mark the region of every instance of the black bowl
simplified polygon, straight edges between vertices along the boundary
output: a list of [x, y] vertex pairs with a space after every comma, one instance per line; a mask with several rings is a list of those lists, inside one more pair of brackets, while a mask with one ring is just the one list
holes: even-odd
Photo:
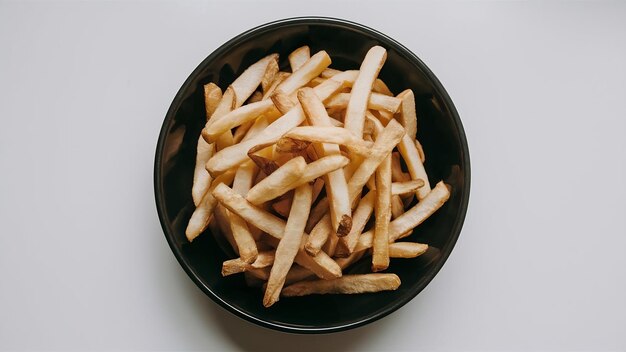
[[[462, 227], [469, 199], [470, 177], [469, 152], [463, 128], [457, 112], [450, 98], [436, 77], [417, 56], [396, 41], [379, 32], [356, 23], [331, 18], [307, 17], [281, 20], [260, 26], [235, 37], [212, 53], [192, 72], [176, 95], [165, 118], [157, 144], [154, 176], [157, 210], [167, 240], [176, 258], [194, 282], [215, 302], [239, 316], [262, 326], [288, 332], [307, 333], [322, 333], [340, 331], [363, 325], [381, 318], [401, 307], [418, 294], [435, 276], [451, 253]], [[347, 296], [333, 295], [283, 298], [270, 309], [262, 307], [262, 293], [260, 289], [247, 288], [241, 275], [235, 275], [225, 278], [220, 275], [222, 261], [235, 257], [232, 251], [207, 231], [192, 243], [188, 243], [184, 235], [185, 227], [194, 209], [191, 190], [197, 140], [205, 120], [202, 86], [208, 82], [216, 82], [223, 90], [248, 66], [269, 53], [280, 53], [282, 66], [287, 67], [287, 54], [301, 45], [310, 45], [311, 51], [326, 50], [333, 60], [331, 67], [339, 69], [357, 69], [369, 47], [380, 45], [388, 49], [388, 57], [380, 76], [395, 94], [409, 87], [415, 92], [418, 118], [418, 137], [424, 148], [427, 157], [425, 165], [431, 184], [443, 180], [453, 188], [450, 199], [439, 211], [417, 228], [408, 239], [429, 244], [431, 248], [419, 258], [392, 260], [389, 271], [399, 274], [402, 284], [397, 291]], [[370, 264], [363, 262], [356, 267]]]

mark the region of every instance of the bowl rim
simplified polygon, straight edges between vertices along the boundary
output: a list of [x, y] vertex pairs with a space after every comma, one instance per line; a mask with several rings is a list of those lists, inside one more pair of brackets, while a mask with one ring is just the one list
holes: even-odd
[[[223, 44], [206, 57], [190, 74], [176, 94], [167, 112], [160, 131], [156, 147], [154, 173], [154, 188], [157, 211], [160, 223], [167, 241], [178, 262], [195, 284], [208, 296], [219, 305], [237, 316], [260, 326], [288, 333], [315, 334], [338, 332], [360, 327], [378, 320], [396, 311], [417, 296], [434, 278], [448, 259], [458, 239], [466, 216], [469, 200], [471, 176], [469, 149], [464, 129], [458, 113], [449, 95], [439, 80], [420, 58], [403, 45], [392, 38], [374, 29], [352, 21], [337, 18], [321, 16], [302, 16], [281, 19], [262, 24], [246, 31], [234, 37]], [[161, 168], [162, 162], [163, 148], [167, 132], [172, 122], [177, 109], [185, 98], [183, 93], [188, 89], [192, 81], [209, 62], [246, 40], [261, 33], [281, 27], [303, 24], [330, 25], [353, 29], [367, 33], [385, 45], [392, 47], [408, 60], [416, 63], [432, 83], [435, 89], [445, 102], [457, 128], [461, 144], [464, 169], [464, 189], [461, 196], [460, 212], [452, 229], [452, 234], [449, 244], [449, 250], [442, 252], [442, 257], [434, 267], [426, 274], [420, 286], [414, 291], [380, 311], [369, 315], [355, 322], [338, 325], [315, 327], [301, 327], [286, 325], [261, 319], [250, 314], [230, 304], [213, 292], [211, 288], [204, 284], [198, 274], [192, 270], [190, 265], [173, 241], [174, 235], [172, 230], [167, 224], [171, 222], [165, 210], [165, 201], [163, 196]]]

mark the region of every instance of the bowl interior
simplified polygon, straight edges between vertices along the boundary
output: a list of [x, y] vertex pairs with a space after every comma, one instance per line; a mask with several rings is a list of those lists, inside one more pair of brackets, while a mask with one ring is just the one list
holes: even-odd
[[[260, 27], [241, 35], [224, 45], [202, 62], [185, 83], [174, 100], [164, 123], [157, 150], [155, 169], [155, 189], [159, 214], [168, 241], [178, 259], [193, 280], [218, 303], [245, 318], [265, 326], [289, 331], [306, 332], [321, 332], [334, 331], [364, 324], [391, 312], [407, 302], [423, 289], [437, 272], [451, 251], [462, 226], [469, 194], [469, 163], [464, 133], [452, 102], [437, 80], [423, 63], [401, 45], [381, 34], [359, 25], [337, 20], [309, 18], [282, 21]], [[395, 94], [409, 87], [415, 92], [418, 118], [418, 137], [424, 148], [426, 156], [425, 166], [432, 186], [442, 179], [452, 187], [451, 199], [439, 211], [415, 230], [407, 240], [428, 243], [431, 247], [427, 253], [415, 259], [393, 259], [388, 271], [397, 273], [403, 282], [400, 288], [392, 292], [346, 296], [335, 295], [283, 298], [270, 309], [262, 307], [262, 290], [247, 288], [242, 274], [223, 278], [220, 274], [222, 261], [235, 257], [234, 252], [208, 230], [192, 243], [188, 243], [184, 234], [186, 225], [194, 208], [191, 196], [191, 190], [197, 140], [205, 121], [202, 85], [215, 81], [223, 90], [248, 66], [269, 53], [275, 52], [280, 54], [281, 67], [288, 68], [287, 55], [301, 45], [309, 45], [312, 53], [325, 49], [334, 61], [330, 67], [340, 69], [357, 69], [370, 46], [380, 45], [388, 49], [388, 57], [380, 76]], [[369, 265], [366, 258], [352, 270]]]

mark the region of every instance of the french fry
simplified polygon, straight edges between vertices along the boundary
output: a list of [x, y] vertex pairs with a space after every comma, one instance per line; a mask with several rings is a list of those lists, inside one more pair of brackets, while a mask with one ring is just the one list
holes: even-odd
[[245, 123], [238, 127], [233, 135], [233, 143], [236, 144], [240, 142], [245, 136], [249, 130], [254, 124], [257, 120], [253, 120], [246, 123]]
[[307, 165], [299, 178], [295, 181], [289, 184], [286, 182], [280, 184], [276, 183], [271, 190], [272, 194], [284, 194], [293, 189], [301, 185], [312, 181], [320, 177], [343, 167], [348, 164], [349, 159], [341, 155], [331, 155], [320, 159]]
[[287, 139], [319, 143], [331, 143], [345, 146], [352, 152], [358, 155], [367, 156], [370, 152], [373, 143], [364, 141], [363, 139], [358, 137], [351, 132], [343, 128], [338, 127], [316, 126], [304, 126], [300, 127], [297, 127], [289, 131], [282, 139]]
[[246, 271], [250, 269], [260, 269], [268, 267], [273, 264], [275, 255], [275, 250], [270, 250], [272, 251], [259, 252], [257, 257], [255, 261], [251, 263], [247, 263], [241, 258], [237, 258], [229, 260], [223, 262], [221, 274], [224, 276], [228, 276], [233, 274], [240, 273]]
[[391, 185], [391, 191], [392, 195], [401, 195], [409, 193], [414, 192], [419, 188], [424, 186], [425, 182], [420, 179], [415, 180], [411, 180], [402, 182], [393, 182]]
[[399, 152], [392, 152], [392, 181], [395, 182], [402, 182], [409, 181], [411, 180], [410, 175], [406, 174], [402, 169], [401, 164], [401, 157]]
[[[285, 222], [277, 217], [265, 211], [254, 206], [227, 186], [220, 183], [212, 192], [213, 196], [224, 206], [246, 220], [247, 222], [265, 232], [276, 239], [280, 240], [283, 235], [285, 227]], [[313, 257], [309, 256], [301, 247], [295, 258], [295, 262], [309, 269], [319, 277], [324, 279], [328, 279], [341, 276], [341, 270], [335, 261], [323, 252]], [[303, 235], [303, 246], [308, 237], [308, 233]]]
[[370, 191], [360, 201], [353, 214], [353, 225], [350, 233], [346, 236], [340, 239], [338, 250], [336, 255], [343, 257], [352, 254], [358, 242], [359, 237], [361, 234], [370, 218], [375, 206], [376, 192]]
[[263, 94], [259, 91], [257, 90], [249, 97], [245, 103], [246, 104], [250, 104], [258, 102], [262, 100]]
[[[296, 106], [286, 114], [272, 123], [264, 130], [255, 137], [219, 151], [207, 163], [207, 168], [210, 174], [218, 174], [225, 171], [242, 162], [247, 158], [247, 151], [254, 146], [269, 143], [274, 143], [283, 135], [293, 128], [299, 126], [305, 119], [304, 112], [300, 106]], [[336, 81], [330, 79], [322, 84], [312, 89], [319, 95], [321, 99], [326, 99], [343, 86], [343, 82]]]
[[297, 71], [306, 61], [310, 59], [310, 48], [307, 46], [303, 46], [294, 50], [288, 57], [289, 62], [292, 72]]
[[[331, 219], [333, 227], [337, 234], [342, 236], [347, 234], [350, 230], [349, 225], [351, 226], [351, 207], [348, 197], [349, 195], [345, 176], [341, 168], [327, 174], [325, 183], [331, 211]], [[315, 88], [303, 88], [298, 93], [298, 98], [308, 118], [308, 120], [312, 125], [322, 127], [331, 127], [330, 118], [327, 114], [322, 102], [324, 99], [316, 94]], [[330, 155], [339, 153], [339, 147], [336, 145], [322, 143], [317, 155]]]
[[[337, 79], [340, 74], [343, 75], [342, 79], [349, 78], [348, 82], [352, 85], [358, 75], [359, 71], [357, 70], [351, 70], [343, 71], [327, 68], [319, 75], [323, 78], [330, 78]], [[372, 87], [372, 90], [377, 93], [383, 94], [389, 96], [393, 96], [393, 93], [389, 89], [385, 83], [380, 79], [376, 79]]]
[[322, 252], [323, 251], [327, 254], [332, 257], [336, 256], [335, 255], [336, 248], [340, 238], [335, 231], [331, 231], [326, 242], [322, 248]]
[[[210, 118], [208, 118], [205, 124], [205, 127], [213, 123], [218, 120], [222, 117], [230, 112], [234, 107], [236, 103], [235, 93], [232, 87], [228, 87], [224, 92], [220, 101], [214, 110]], [[229, 132], [222, 135], [216, 143], [218, 151], [233, 144], [234, 142], [232, 137], [232, 133]], [[211, 142], [205, 139], [207, 143]]]
[[313, 228], [322, 218], [329, 210], [329, 202], [327, 197], [324, 197], [314, 206], [310, 213], [305, 229], [307, 232], [311, 232]]
[[404, 204], [401, 198], [397, 195], [392, 195], [390, 200], [391, 202], [391, 218], [393, 219], [397, 218], [403, 214], [404, 212]]
[[[245, 263], [251, 263], [255, 261], [258, 254], [258, 251], [255, 240], [246, 222], [236, 214], [228, 213], [232, 233], [237, 246], [240, 257]], [[243, 196], [249, 191], [252, 185], [252, 182], [256, 174], [257, 168], [253, 163], [248, 162], [241, 165], [236, 172], [233, 181], [233, 191]]]
[[422, 179], [425, 185], [417, 189], [416, 194], [417, 198], [420, 200], [424, 199], [429, 193], [431, 189], [427, 174], [419, 156], [419, 153], [414, 142], [406, 134], [397, 146], [407, 166], [410, 175], [413, 180]]
[[[411, 230], [419, 225], [443, 205], [448, 199], [450, 195], [449, 189], [444, 183], [440, 181], [425, 198], [398, 218], [390, 222], [388, 230], [389, 237], [389, 241], [394, 241], [400, 238], [404, 234], [410, 234]], [[372, 247], [373, 231], [369, 230], [361, 235], [357, 244], [355, 251], [363, 250]]]
[[399, 123], [394, 120], [392, 120], [378, 136], [371, 150], [370, 156], [363, 161], [358, 167], [348, 182], [348, 189], [350, 201], [352, 203], [361, 191], [362, 188], [378, 167], [392, 150], [399, 142], [404, 134], [404, 129]]
[[269, 99], [275, 91], [279, 84], [292, 74], [285, 72], [278, 72], [274, 77], [273, 81], [267, 89], [267, 90], [263, 89], [263, 95], [262, 100]]
[[238, 249], [236, 244], [230, 227], [228, 218], [227, 209], [220, 204], [216, 204], [214, 208], [213, 215], [211, 222], [216, 224], [218, 231], [217, 233], [222, 234], [231, 246], [236, 254], [238, 255]]
[[265, 76], [266, 71], [270, 65], [277, 64], [278, 56], [277, 54], [270, 54], [250, 66], [236, 79], [231, 83], [230, 87], [233, 89], [235, 97], [235, 102], [233, 109], [239, 108], [253, 93], [262, 82]]
[[361, 65], [358, 76], [353, 85], [349, 102], [346, 109], [346, 113], [344, 121], [345, 128], [351, 131], [358, 136], [362, 136], [365, 118], [365, 113], [373, 85], [386, 59], [387, 54], [385, 49], [379, 46], [374, 46], [367, 53]]
[[269, 115], [277, 115], [280, 113], [275, 108], [273, 102], [270, 100], [261, 100], [259, 102], [248, 104], [237, 109], [233, 110], [218, 120], [214, 120], [215, 122], [209, 122], [202, 131], [202, 135], [206, 141], [211, 143], [217, 140], [219, 136], [233, 128], [254, 120], [262, 114]]
[[246, 199], [254, 205], [258, 205], [275, 198], [290, 190], [286, 188], [300, 179], [307, 165], [303, 157], [297, 157], [289, 161], [275, 171], [250, 189], [247, 194]]
[[312, 80], [307, 83], [306, 87], [310, 87], [312, 88], [318, 85], [323, 83], [326, 79], [325, 79], [318, 77], [314, 77]]
[[376, 191], [375, 214], [375, 226], [373, 242], [372, 267], [373, 272], [385, 270], [389, 265], [389, 240], [388, 231], [391, 215], [391, 155], [388, 155], [376, 170]]
[[215, 84], [211, 82], [203, 86], [204, 93], [205, 109], [207, 121], [211, 117], [218, 105], [222, 97], [222, 92], [220, 88]]
[[326, 242], [331, 232], [333, 231], [331, 218], [328, 212], [313, 228], [310, 232], [308, 239], [304, 247], [307, 253], [311, 255], [317, 255], [322, 248], [322, 247]]
[[206, 229], [213, 214], [217, 202], [211, 193], [214, 188], [222, 183], [231, 184], [234, 178], [235, 172], [231, 170], [222, 174], [214, 179], [212, 183], [200, 202], [192, 214], [185, 232], [187, 239], [191, 242]]
[[389, 253], [390, 257], [395, 258], [414, 258], [421, 255], [426, 252], [428, 248], [427, 244], [408, 242], [397, 242], [389, 244]]
[[303, 233], [311, 206], [312, 196], [312, 187], [307, 183], [296, 188], [293, 200], [294, 205], [291, 210], [285, 227], [283, 236], [276, 250], [275, 260], [271, 270], [263, 301], [264, 306], [268, 307], [274, 304], [278, 300], [288, 272], [291, 267], [300, 247], [302, 240]]
[[296, 102], [293, 102], [291, 98], [285, 94], [279, 92], [275, 92], [271, 97], [271, 99], [274, 105], [281, 113], [285, 114], [296, 106]]
[[397, 115], [399, 122], [405, 127], [407, 136], [412, 140], [416, 140], [417, 124], [417, 119], [415, 105], [415, 99], [413, 91], [411, 89], [407, 89], [396, 96], [402, 101], [399, 112]]
[[302, 296], [314, 294], [353, 294], [377, 292], [396, 289], [400, 286], [401, 282], [398, 276], [394, 274], [365, 274], [361, 275], [347, 275], [337, 279], [329, 280], [303, 281], [286, 287], [282, 290], [282, 295], [286, 297]]
[[268, 90], [272, 84], [275, 80], [279, 71], [278, 58], [277, 56], [274, 60], [270, 60], [267, 66], [264, 74], [261, 80], [261, 85], [263, 93], [260, 97], [262, 101], [264, 95]]
[[210, 157], [214, 154], [215, 148], [215, 144], [208, 144], [201, 136], [198, 140], [196, 160], [194, 171], [192, 190], [192, 196], [195, 206], [198, 206], [209, 188], [212, 178], [210, 174], [206, 170], [204, 166]]
[[274, 94], [283, 94], [288, 95], [294, 92], [299, 88], [305, 85], [315, 77], [319, 75], [324, 69], [330, 65], [331, 60], [326, 51], [322, 50], [313, 55], [288, 77], [283, 82], [278, 85]]
[[[398, 98], [378, 93], [371, 93], [371, 94], [367, 103], [367, 109], [385, 111], [392, 114], [397, 112], [400, 107], [402, 100]], [[351, 93], [339, 93], [327, 100], [324, 104], [326, 108], [342, 109], [346, 109], [351, 97]]]

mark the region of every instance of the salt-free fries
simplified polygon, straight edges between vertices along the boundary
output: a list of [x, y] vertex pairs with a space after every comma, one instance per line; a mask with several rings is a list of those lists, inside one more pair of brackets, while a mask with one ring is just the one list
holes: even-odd
[[[394, 290], [401, 285], [400, 277], [392, 273], [342, 274], [356, 262], [368, 260], [373, 272], [393, 269], [395, 258], [414, 258], [429, 251], [428, 243], [395, 242], [412, 234], [413, 230], [445, 204], [451, 191], [448, 185], [438, 182], [432, 189], [425, 166], [425, 151], [417, 139], [417, 116], [414, 92], [409, 88], [394, 96], [379, 74], [388, 54], [382, 46], [374, 46], [367, 52], [359, 69], [342, 71], [331, 68], [332, 59], [326, 51], [312, 52], [308, 45], [296, 49], [280, 62], [278, 54], [269, 54], [247, 68], [230, 85], [221, 88], [214, 83], [203, 85], [206, 121], [198, 140], [191, 196], [195, 208], [186, 227], [186, 238], [191, 242], [207, 230], [225, 238], [238, 257], [223, 261], [221, 270], [223, 277], [243, 273], [249, 286], [263, 289], [262, 303], [266, 308], [278, 303], [279, 298], [323, 294], [355, 294]], [[279, 71], [286, 66], [290, 72]]]

